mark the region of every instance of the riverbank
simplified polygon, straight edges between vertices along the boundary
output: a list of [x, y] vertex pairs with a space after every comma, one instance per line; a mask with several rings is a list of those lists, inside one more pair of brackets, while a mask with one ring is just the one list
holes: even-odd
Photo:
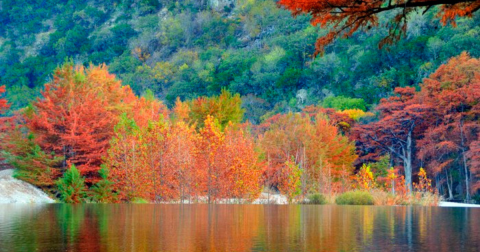
[[14, 178], [13, 175], [14, 169], [9, 169], [0, 171], [0, 204], [19, 203], [54, 203], [55, 201], [47, 196], [44, 192], [30, 184], [20, 180]]
[[[39, 189], [32, 185], [23, 181], [13, 178], [14, 169], [0, 170], [0, 204], [21, 203], [55, 203], [56, 201]], [[259, 196], [259, 198], [253, 201], [252, 204], [289, 204], [286, 196], [280, 194], [263, 192]], [[480, 205], [475, 204], [471, 204], [447, 202], [442, 201], [437, 205], [440, 207], [457, 207], [480, 208]], [[230, 200], [221, 200], [217, 203], [229, 204], [234, 203], [237, 201], [232, 199]]]

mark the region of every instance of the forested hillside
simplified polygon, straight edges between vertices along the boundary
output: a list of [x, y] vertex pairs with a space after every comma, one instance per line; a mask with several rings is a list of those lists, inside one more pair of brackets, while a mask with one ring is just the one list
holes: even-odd
[[222, 88], [241, 95], [246, 112], [246, 119], [258, 124], [262, 115], [272, 110], [276, 112], [296, 111], [310, 104], [318, 104], [327, 96], [344, 96], [364, 99], [367, 107], [392, 94], [394, 87], [416, 85], [449, 58], [467, 50], [473, 58], [479, 56], [480, 17], [458, 20], [456, 28], [440, 25], [433, 12], [411, 14], [406, 35], [398, 44], [379, 49], [377, 44], [389, 31], [381, 25], [364, 33], [357, 33], [349, 39], [340, 39], [327, 47], [324, 56], [312, 58], [316, 37], [327, 32], [311, 26], [307, 16], [292, 17], [291, 13], [278, 7], [274, 0], [201, 1], [143, 0], [115, 1], [18, 1], [4, 0], [0, 8], [0, 84], [7, 86], [7, 97], [14, 109], [26, 106], [52, 77], [53, 70], [68, 58], [82, 65], [106, 63], [123, 82], [130, 85], [137, 94], [142, 94], [148, 89], [171, 107], [177, 95], [183, 99], [219, 94]]

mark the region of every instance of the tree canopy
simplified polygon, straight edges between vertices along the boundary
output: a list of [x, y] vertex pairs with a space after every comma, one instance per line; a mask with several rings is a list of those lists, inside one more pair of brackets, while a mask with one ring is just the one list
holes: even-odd
[[305, 14], [311, 14], [311, 21], [312, 25], [320, 25], [322, 28], [329, 27], [328, 33], [316, 41], [316, 53], [323, 52], [326, 45], [330, 44], [338, 37], [348, 37], [358, 30], [367, 30], [374, 26], [379, 26], [379, 13], [394, 11], [395, 14], [387, 25], [389, 29], [388, 36], [382, 39], [379, 45], [390, 44], [397, 40], [406, 33], [408, 20], [408, 14], [412, 12], [426, 12], [435, 6], [439, 6], [436, 10], [442, 24], [450, 23], [455, 24], [455, 18], [458, 17], [470, 16], [480, 9], [480, 1], [476, 0], [400, 0], [396, 1], [388, 0], [368, 0], [362, 1], [340, 0], [306, 0], [302, 1], [294, 0], [280, 0], [279, 4], [290, 10], [294, 15]]

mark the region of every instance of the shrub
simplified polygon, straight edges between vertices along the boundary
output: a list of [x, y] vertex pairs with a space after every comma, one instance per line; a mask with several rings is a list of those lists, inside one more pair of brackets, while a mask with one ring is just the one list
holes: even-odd
[[351, 191], [344, 193], [337, 197], [336, 200], [336, 204], [341, 205], [372, 205], [374, 204], [374, 200], [372, 195], [368, 192], [364, 191]]
[[324, 195], [317, 193], [316, 194], [312, 194], [308, 196], [308, 203], [310, 204], [314, 204], [321, 205], [326, 203], [326, 199]]
[[131, 203], [138, 204], [148, 204], [149, 202], [148, 200], [141, 198], [134, 198], [131, 202]]
[[76, 167], [73, 165], [65, 172], [63, 177], [58, 180], [56, 184], [57, 184], [58, 191], [60, 195], [61, 200], [66, 203], [78, 203], [82, 202], [86, 194], [85, 191], [84, 177], [81, 177], [80, 173]]

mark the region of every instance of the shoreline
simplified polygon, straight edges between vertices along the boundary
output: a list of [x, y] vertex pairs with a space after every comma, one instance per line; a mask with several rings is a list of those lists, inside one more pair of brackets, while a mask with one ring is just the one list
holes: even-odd
[[[36, 203], [44, 204], [57, 203], [55, 199], [50, 198], [48, 195], [38, 188], [26, 182], [13, 178], [14, 169], [0, 170], [0, 204]], [[262, 192], [258, 198], [247, 204], [256, 205], [289, 205], [288, 201], [285, 195]], [[479, 204], [456, 203], [452, 202], [440, 201], [437, 207], [471, 208], [480, 208]], [[215, 204], [245, 204], [245, 202], [237, 199], [224, 199], [219, 201]], [[150, 203], [151, 204], [191, 204], [204, 203], [198, 202], [174, 202]], [[132, 204], [139, 204], [137, 203], [129, 202]], [[86, 203], [89, 204], [96, 204], [94, 203]], [[295, 206], [297, 203], [293, 203]]]

